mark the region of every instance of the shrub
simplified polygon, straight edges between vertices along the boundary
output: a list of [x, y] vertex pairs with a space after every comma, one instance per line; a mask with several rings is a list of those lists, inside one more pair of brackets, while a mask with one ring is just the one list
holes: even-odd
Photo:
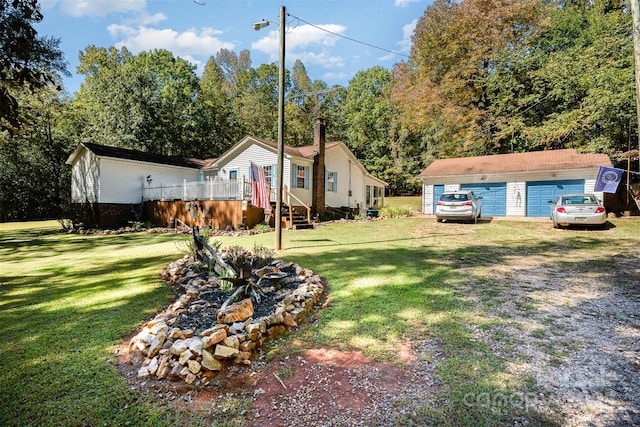
[[254, 227], [254, 230], [262, 232], [263, 231], [271, 230], [270, 229], [271, 227], [267, 224], [261, 223], [263, 224], [259, 224]]
[[412, 214], [411, 210], [406, 208], [396, 207], [384, 207], [379, 211], [378, 216], [382, 218], [397, 218], [411, 216]]

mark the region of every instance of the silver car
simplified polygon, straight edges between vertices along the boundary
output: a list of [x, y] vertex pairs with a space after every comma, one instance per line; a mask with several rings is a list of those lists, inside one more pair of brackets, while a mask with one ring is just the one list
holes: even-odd
[[476, 195], [471, 191], [459, 190], [461, 191], [451, 191], [443, 193], [440, 197], [436, 205], [436, 214], [437, 222], [441, 222], [444, 220], [462, 220], [476, 223], [481, 216], [482, 202], [482, 197]]
[[551, 206], [550, 215], [554, 228], [558, 228], [571, 225], [590, 225], [603, 226], [606, 221], [606, 211], [601, 201], [595, 195], [591, 194], [577, 193], [579, 194], [565, 194], [557, 196], [554, 200], [550, 201]]

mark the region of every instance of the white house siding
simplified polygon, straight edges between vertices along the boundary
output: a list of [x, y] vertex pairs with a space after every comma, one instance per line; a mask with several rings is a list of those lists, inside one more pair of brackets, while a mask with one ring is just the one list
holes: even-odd
[[[348, 204], [344, 205], [352, 208], [357, 208], [364, 209], [366, 204], [367, 196], [367, 184], [364, 179], [365, 175], [362, 171], [356, 164], [352, 163], [350, 166], [350, 176], [346, 176], [344, 180], [349, 186], [349, 179], [351, 182], [351, 195], [348, 199]], [[347, 189], [347, 195], [348, 193], [348, 187]]]
[[88, 201], [92, 203], [98, 201], [99, 189], [100, 163], [98, 158], [88, 150], [84, 150], [73, 166], [71, 172], [71, 193], [72, 201], [76, 203], [83, 203]]
[[581, 179], [585, 181], [585, 192], [594, 193], [602, 200], [603, 193], [593, 191], [598, 170], [597, 168], [574, 169], [534, 172], [522, 172], [506, 174], [494, 174], [436, 177], [423, 178], [423, 213], [433, 214], [433, 191], [434, 185], [445, 185], [445, 191], [452, 191], [460, 189], [460, 184], [486, 182], [505, 182], [507, 191], [506, 210], [506, 216], [526, 216], [527, 196], [526, 192], [527, 182]]
[[[228, 162], [219, 165], [218, 177], [226, 180], [230, 179], [230, 175], [231, 171], [237, 171], [237, 179], [241, 182], [244, 178], [248, 183], [250, 180], [250, 166], [251, 162], [261, 167], [271, 166], [272, 172], [272, 181], [268, 183], [272, 189], [271, 194], [271, 200], [275, 202], [275, 195], [277, 168], [277, 153], [258, 144], [252, 143], [247, 146], [244, 150], [239, 151], [237, 156], [231, 158]], [[283, 184], [290, 187], [291, 160], [285, 154], [283, 165]]]
[[[231, 171], [236, 170], [238, 174], [238, 179], [240, 182], [243, 178], [250, 182], [250, 166], [251, 162], [261, 167], [268, 166], [272, 166], [275, 177], [277, 166], [277, 154], [274, 152], [254, 143], [249, 145], [236, 156], [230, 159], [227, 163], [219, 165], [218, 177], [226, 180], [230, 178]], [[287, 166], [286, 160], [284, 165]], [[285, 178], [285, 183], [288, 181]], [[285, 170], [285, 177], [287, 176]]]
[[585, 192], [594, 194], [601, 200], [603, 200], [604, 194], [603, 192], [598, 192], [594, 191], [594, 188], [596, 183], [596, 179], [592, 179], [586, 179], [585, 182]]
[[102, 158], [100, 162], [100, 191], [98, 201], [100, 203], [133, 204], [142, 202], [142, 187], [147, 185], [146, 177], [150, 175], [152, 180], [151, 186], [156, 187], [162, 185], [179, 184], [185, 181], [197, 181], [199, 177], [199, 171], [195, 169], [120, 159]]
[[433, 184], [423, 184], [422, 193], [422, 212], [425, 213], [429, 213], [429, 214], [434, 212], [433, 207], [434, 188]]
[[[292, 157], [286, 156], [284, 166], [284, 183], [292, 194], [305, 204], [305, 205], [310, 206], [313, 198], [312, 193], [313, 186], [312, 182], [313, 178], [313, 161], [297, 157]], [[308, 180], [308, 188], [295, 188], [294, 185], [296, 177], [296, 172], [297, 166], [309, 167]], [[291, 200], [291, 205], [300, 205], [296, 199]], [[295, 169], [292, 165], [296, 165]]]
[[[366, 198], [366, 185], [375, 185], [383, 188], [385, 184], [369, 177], [357, 160], [342, 143], [328, 147], [325, 153], [325, 170], [338, 173], [337, 192], [325, 192], [325, 204], [334, 207], [351, 206], [349, 207], [364, 206]], [[238, 180], [250, 179], [249, 174], [250, 165], [252, 161], [259, 166], [271, 166], [273, 175], [271, 186], [275, 190], [276, 184], [275, 176], [277, 171], [277, 154], [273, 148], [248, 137], [239, 144], [220, 158], [216, 166], [217, 170], [217, 177], [227, 180], [233, 170], [237, 171]], [[291, 205], [299, 205], [300, 201], [307, 205], [311, 205], [313, 197], [313, 158], [292, 155], [285, 153], [283, 165], [283, 183], [295, 197], [290, 201]], [[296, 188], [294, 184], [296, 177], [296, 170], [293, 165], [309, 168], [309, 177], [308, 188]], [[272, 192], [272, 201], [275, 201], [275, 191]], [[284, 203], [290, 203], [285, 199]]]
[[351, 160], [340, 145], [336, 145], [325, 152], [325, 168], [327, 172], [332, 172], [337, 173], [337, 192], [326, 191], [325, 198], [325, 203], [330, 206], [335, 207], [341, 207], [346, 206], [351, 207], [362, 206], [364, 198], [363, 173]]

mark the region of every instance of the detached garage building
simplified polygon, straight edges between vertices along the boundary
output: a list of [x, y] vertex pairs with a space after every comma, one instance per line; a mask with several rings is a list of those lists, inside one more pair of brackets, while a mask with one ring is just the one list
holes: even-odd
[[599, 166], [612, 166], [609, 156], [602, 154], [581, 154], [572, 149], [533, 152], [436, 160], [419, 175], [423, 182], [422, 212], [426, 214], [434, 214], [437, 200], [443, 192], [457, 190], [471, 190], [483, 197], [482, 216], [519, 216], [546, 217], [550, 214], [548, 201], [559, 194], [582, 192], [595, 193], [601, 200], [604, 194], [593, 191]]

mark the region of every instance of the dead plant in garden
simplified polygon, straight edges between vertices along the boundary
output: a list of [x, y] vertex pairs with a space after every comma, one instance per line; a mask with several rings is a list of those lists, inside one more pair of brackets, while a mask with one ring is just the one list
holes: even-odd
[[231, 303], [247, 298], [259, 303], [264, 293], [261, 285], [262, 277], [257, 279], [253, 277], [252, 271], [268, 265], [273, 259], [276, 252], [259, 245], [254, 245], [253, 253], [240, 246], [231, 246], [221, 249], [221, 245], [218, 241], [213, 245], [209, 245], [207, 234], [203, 235], [197, 226], [193, 231], [193, 246], [196, 259], [208, 264], [210, 274], [216, 273], [220, 279], [222, 290], [231, 292], [230, 296], [223, 304], [220, 309], [222, 311]]

